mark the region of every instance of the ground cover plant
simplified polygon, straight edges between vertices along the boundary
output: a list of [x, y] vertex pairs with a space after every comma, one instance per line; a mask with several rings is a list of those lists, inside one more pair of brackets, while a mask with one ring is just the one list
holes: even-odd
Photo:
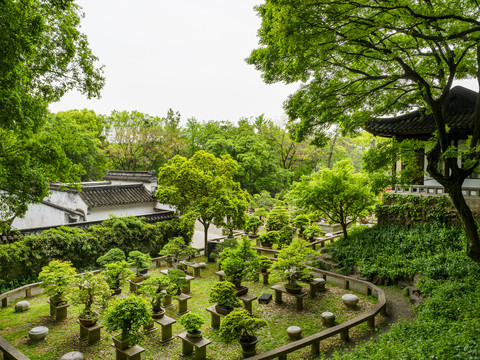
[[[45, 295], [29, 299], [32, 308], [24, 313], [15, 313], [12, 305], [0, 309], [0, 335], [33, 360], [48, 360], [60, 358], [62, 354], [72, 350], [82, 351], [86, 358], [93, 360], [114, 359], [115, 354], [111, 346], [111, 335], [102, 328], [102, 341], [90, 346], [79, 340], [79, 325], [75, 322], [83, 306], [70, 305], [68, 318], [61, 322], [55, 322], [48, 316], [49, 308]], [[308, 296], [304, 301], [304, 311], [296, 312], [293, 298], [284, 297], [284, 304], [278, 306], [272, 302], [267, 305], [262, 305], [255, 301], [253, 305], [253, 314], [257, 317], [267, 320], [267, 326], [257, 330], [260, 341], [257, 346], [259, 352], [267, 351], [289, 342], [286, 332], [287, 326], [296, 325], [302, 327], [305, 337], [324, 329], [320, 315], [323, 311], [331, 311], [336, 314], [338, 324], [355, 317], [371, 308], [375, 302], [373, 298], [360, 295], [360, 305], [358, 310], [347, 309], [341, 301], [341, 296], [348, 291], [328, 283], [328, 292], [317, 294], [317, 299], [311, 300]], [[191, 282], [191, 298], [188, 302], [188, 309], [199, 314], [205, 321], [201, 329], [203, 336], [213, 341], [207, 348], [207, 357], [212, 360], [242, 359], [241, 348], [235, 343], [229, 345], [219, 340], [219, 331], [210, 329], [210, 315], [205, 309], [212, 305], [208, 300], [208, 294], [218, 278], [214, 273], [217, 269], [216, 263], [208, 263], [207, 268], [202, 270], [202, 279], [196, 279]], [[143, 360], [178, 359], [181, 349], [181, 341], [176, 339], [165, 346], [160, 346], [161, 335], [159, 330], [151, 334], [148, 334], [140, 345], [147, 350], [142, 355]], [[35, 344], [29, 342], [27, 334], [29, 329], [41, 325], [49, 327], [50, 331], [46, 341]], [[244, 282], [249, 288], [249, 293], [259, 297], [263, 293], [273, 293], [269, 285], [264, 285], [260, 282]], [[181, 334], [184, 330], [178, 321], [177, 310], [175, 306], [167, 309], [166, 315], [177, 320], [173, 327], [173, 334]], [[370, 332], [364, 324], [351, 330], [350, 334], [352, 338], [364, 336]], [[326, 351], [342, 342], [336, 337], [321, 343], [321, 349]], [[311, 349], [307, 348], [297, 352], [299, 358], [309, 358]], [[99, 320], [100, 324], [105, 324], [105, 314], [102, 313]], [[151, 271], [152, 277], [158, 275], [158, 269]], [[124, 284], [123, 293], [128, 293], [128, 286]], [[378, 317], [379, 322], [384, 318]], [[173, 299], [173, 304], [178, 303]]]
[[333, 259], [346, 269], [355, 264], [359, 264], [359, 272], [365, 276], [381, 275], [395, 280], [401, 277], [411, 278], [414, 274], [420, 275], [417, 285], [423, 293], [425, 303], [417, 307], [417, 316], [415, 320], [396, 324], [376, 341], [357, 348], [349, 354], [336, 354], [335, 359], [353, 360], [364, 359], [480, 359], [480, 312], [480, 264], [474, 262], [464, 253], [465, 239], [462, 229], [437, 223], [417, 225], [407, 228], [394, 225], [353, 230], [351, 236], [326, 247], [324, 251], [330, 253]]

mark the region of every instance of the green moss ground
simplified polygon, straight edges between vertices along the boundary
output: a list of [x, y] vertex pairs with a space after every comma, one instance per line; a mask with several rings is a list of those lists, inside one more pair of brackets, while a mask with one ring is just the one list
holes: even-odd
[[[69, 306], [67, 319], [58, 323], [49, 317], [49, 305], [45, 296], [40, 296], [29, 299], [32, 308], [25, 313], [14, 313], [14, 304], [0, 310], [0, 335], [33, 360], [50, 360], [60, 358], [64, 353], [75, 350], [82, 351], [88, 360], [99, 360], [114, 359], [115, 355], [110, 334], [102, 329], [102, 340], [93, 346], [79, 340], [79, 326], [76, 322], [81, 307]], [[372, 307], [376, 299], [358, 294], [360, 300], [358, 309], [354, 310], [347, 309], [342, 303], [341, 296], [351, 290], [347, 291], [328, 283], [326, 293], [318, 293], [316, 299], [304, 298], [304, 310], [300, 312], [295, 311], [294, 297], [283, 295], [284, 304], [276, 305], [273, 301], [266, 306], [254, 301], [253, 306], [254, 315], [266, 319], [269, 325], [258, 332], [260, 339], [257, 348], [259, 352], [264, 352], [289, 343], [286, 331], [288, 326], [295, 325], [303, 328], [303, 335], [307, 336], [323, 330], [320, 314], [326, 310], [335, 313], [338, 324], [353, 318]], [[188, 302], [188, 308], [205, 318], [205, 323], [202, 330], [204, 336], [213, 342], [207, 348], [207, 359], [242, 359], [241, 350], [238, 344], [224, 344], [218, 340], [218, 331], [210, 329], [210, 315], [205, 309], [212, 304], [208, 302], [208, 296], [211, 288], [218, 278], [214, 273], [217, 269], [215, 264], [209, 264], [202, 272], [202, 279], [196, 279], [191, 282], [191, 298]], [[160, 329], [148, 335], [140, 345], [146, 349], [142, 356], [143, 360], [178, 359], [181, 352], [181, 340], [176, 338], [165, 346], [159, 345], [161, 337]], [[28, 329], [41, 325], [49, 327], [49, 333], [46, 340], [35, 344], [28, 341]], [[264, 285], [259, 282], [244, 283], [249, 289], [249, 293], [258, 297], [264, 293], [273, 293], [269, 285]], [[327, 351], [340, 344], [341, 340], [337, 336], [321, 343], [321, 351]], [[363, 323], [349, 332], [352, 338], [365, 336], [369, 331]], [[309, 347], [295, 353], [296, 358], [309, 358]], [[176, 306], [167, 309], [167, 316], [178, 319]], [[173, 325], [173, 334], [179, 334], [185, 330], [177, 323]], [[128, 292], [128, 287], [124, 287], [123, 293]], [[176, 305], [177, 300], [171, 301]]]

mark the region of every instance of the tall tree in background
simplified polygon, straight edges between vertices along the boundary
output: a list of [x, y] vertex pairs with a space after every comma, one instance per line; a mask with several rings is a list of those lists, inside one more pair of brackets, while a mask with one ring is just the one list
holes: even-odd
[[48, 104], [59, 100], [68, 90], [75, 88], [89, 97], [97, 96], [104, 83], [101, 69], [95, 67], [96, 58], [89, 49], [86, 37], [79, 30], [80, 20], [83, 15], [74, 1], [38, 0], [5, 0], [0, 3], [0, 48], [2, 52], [0, 59], [0, 173], [0, 211], [3, 224], [7, 224], [13, 217], [23, 215], [29, 203], [40, 202], [47, 194], [50, 180], [73, 181], [79, 179], [79, 168], [74, 167], [52, 135], [38, 132], [42, 129], [46, 117]]
[[250, 201], [249, 195], [240, 188], [240, 184], [234, 181], [233, 178], [237, 171], [237, 164], [228, 154], [218, 158], [204, 151], [199, 151], [190, 159], [177, 155], [160, 168], [158, 175], [158, 190], [156, 195], [160, 203], [169, 204], [175, 207], [178, 212], [184, 216], [198, 219], [204, 227], [204, 243], [205, 253], [208, 257], [208, 230], [210, 225], [225, 226], [227, 215], [235, 225], [244, 219], [245, 211]]
[[[480, 97], [478, 98], [474, 133], [462, 154], [462, 162], [457, 161], [461, 150], [452, 146], [452, 138], [446, 125], [446, 99], [454, 80], [474, 77], [480, 83], [480, 8], [476, 1], [464, 1], [422, 0], [414, 2], [406, 0], [392, 1], [386, 0], [368, 1], [327, 0], [294, 2], [285, 0], [269, 0], [256, 8], [263, 21], [259, 33], [262, 47], [253, 51], [248, 61], [262, 71], [265, 81], [304, 82], [299, 90], [288, 98], [286, 110], [295, 130], [297, 138], [302, 139], [313, 134], [319, 141], [325, 138], [325, 131], [333, 124], [340, 124], [343, 130], [353, 130], [364, 122], [373, 118], [408, 111], [416, 107], [423, 107], [433, 114], [436, 127], [436, 135], [427, 151], [428, 173], [446, 188], [461, 218], [467, 237], [467, 255], [480, 262], [480, 240], [471, 211], [465, 201], [461, 187], [464, 181], [480, 163], [480, 155], [477, 148], [480, 134]], [[437, 170], [442, 155], [451, 170], [444, 176]]]
[[100, 180], [108, 167], [108, 159], [105, 153], [106, 141], [104, 133], [104, 125], [102, 117], [96, 115], [94, 111], [85, 109], [83, 110], [74, 110], [62, 112], [49, 116], [43, 132], [55, 137], [57, 142], [64, 150], [67, 157], [74, 164], [79, 164], [83, 168], [81, 177], [82, 181], [95, 180]]
[[114, 111], [106, 120], [109, 130], [109, 136], [111, 143], [108, 149], [108, 155], [115, 169], [123, 170], [146, 171], [157, 169], [162, 164], [174, 156], [182, 152], [185, 146], [183, 135], [179, 126], [180, 116], [179, 112], [175, 113], [170, 109], [165, 118], [153, 116], [136, 111], [129, 112], [125, 111]]

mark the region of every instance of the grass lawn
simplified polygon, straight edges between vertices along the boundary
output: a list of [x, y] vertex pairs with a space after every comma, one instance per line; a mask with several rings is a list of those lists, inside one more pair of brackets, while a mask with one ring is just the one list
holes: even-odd
[[[102, 329], [102, 341], [90, 346], [79, 340], [79, 326], [76, 322], [81, 307], [73, 306], [68, 307], [68, 319], [58, 323], [49, 317], [49, 305], [45, 296], [38, 296], [28, 300], [32, 307], [25, 313], [14, 313], [14, 304], [10, 304], [7, 308], [0, 308], [0, 335], [31, 359], [53, 360], [58, 359], [66, 352], [77, 350], [83, 352], [86, 359], [93, 360], [115, 359], [115, 352], [112, 346], [111, 335]], [[289, 343], [286, 328], [293, 325], [302, 327], [304, 337], [325, 329], [322, 325], [320, 314], [326, 310], [335, 313], [337, 324], [354, 318], [372, 307], [377, 299], [357, 293], [360, 299], [358, 309], [352, 310], [345, 307], [340, 299], [343, 294], [352, 292], [327, 283], [327, 292], [318, 293], [316, 299], [304, 298], [304, 311], [296, 312], [294, 298], [283, 294], [283, 305], [276, 305], [273, 300], [269, 305], [263, 305], [254, 300], [253, 307], [254, 315], [267, 320], [268, 326], [257, 331], [260, 340], [257, 346], [258, 352], [264, 352]], [[207, 348], [207, 358], [223, 360], [230, 359], [242, 359], [240, 344], [224, 344], [218, 340], [218, 331], [210, 329], [210, 314], [205, 309], [213, 304], [208, 302], [210, 289], [219, 278], [213, 274], [217, 269], [217, 264], [209, 263], [206, 269], [202, 269], [202, 279], [196, 279], [191, 282], [191, 298], [188, 302], [188, 309], [196, 312], [206, 320], [202, 330], [203, 336], [213, 342]], [[159, 345], [161, 337], [160, 328], [155, 332], [147, 335], [140, 345], [147, 350], [141, 355], [143, 360], [170, 359], [178, 359], [181, 352], [181, 340], [177, 338], [163, 346]], [[28, 329], [41, 325], [49, 327], [49, 333], [45, 341], [34, 344], [28, 340]], [[249, 287], [249, 293], [258, 297], [264, 293], [274, 294], [269, 285], [264, 285], [260, 282], [248, 282], [243, 284]], [[341, 340], [337, 336], [321, 342], [321, 350], [326, 351], [340, 344]], [[363, 337], [369, 332], [365, 323], [350, 330], [350, 337]], [[310, 358], [310, 348], [296, 351], [295, 357], [305, 359]], [[177, 300], [171, 299], [175, 306], [167, 310], [167, 316], [177, 319]], [[185, 330], [176, 322], [173, 326], [173, 336]], [[122, 292], [128, 293], [127, 285]], [[199, 261], [206, 261], [200, 257]], [[157, 270], [150, 272], [156, 274]]]

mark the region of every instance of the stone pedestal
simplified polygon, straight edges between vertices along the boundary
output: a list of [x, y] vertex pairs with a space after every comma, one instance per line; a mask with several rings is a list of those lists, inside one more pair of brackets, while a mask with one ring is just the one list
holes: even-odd
[[116, 360], [141, 360], [141, 353], [145, 351], [146, 350], [136, 344], [135, 346], [124, 349], [120, 349], [116, 347], [115, 346], [116, 352]]
[[257, 299], [257, 298], [258, 297], [248, 294], [237, 297], [243, 302], [243, 303], [245, 310], [246, 310], [251, 314], [253, 313], [252, 306], [253, 301]]
[[161, 344], [164, 344], [172, 340], [173, 340], [172, 333], [172, 325], [177, 321], [165, 315], [161, 318], [154, 321], [161, 326]]
[[69, 304], [58, 305], [58, 306], [53, 304], [49, 300], [50, 306], [50, 316], [55, 317], [55, 320], [58, 321], [64, 320], [67, 316], [67, 309], [69, 306]]
[[101, 337], [101, 330], [102, 326], [98, 321], [95, 325], [88, 327], [83, 326], [77, 319], [77, 323], [79, 324], [80, 328], [80, 339], [83, 340], [87, 340], [89, 345], [97, 342], [100, 341]]
[[178, 336], [182, 341], [182, 356], [188, 356], [192, 355], [192, 354], [195, 349], [195, 360], [206, 360], [206, 348], [211, 342], [211, 341], [202, 337], [198, 338], [190, 338], [185, 331]]
[[178, 315], [180, 316], [188, 312], [189, 312], [187, 305], [187, 301], [192, 297], [183, 293], [177, 296], [178, 304]]
[[224, 315], [217, 312], [216, 310], [216, 306], [214, 304], [206, 309], [211, 315], [211, 325], [212, 329], [219, 329], [221, 320], [220, 320]]

